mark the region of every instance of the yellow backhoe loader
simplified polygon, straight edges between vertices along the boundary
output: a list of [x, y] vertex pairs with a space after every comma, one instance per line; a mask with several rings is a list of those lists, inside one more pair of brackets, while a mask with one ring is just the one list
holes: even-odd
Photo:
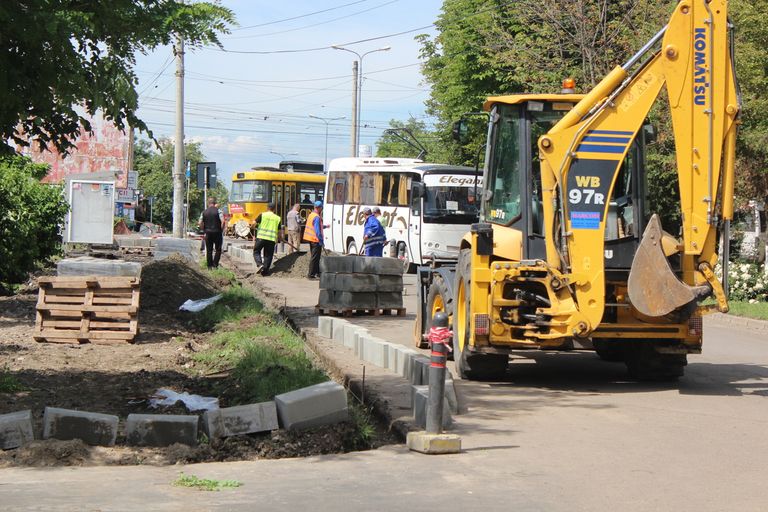
[[[712, 296], [718, 310], [727, 312], [726, 283], [715, 276], [720, 232], [727, 245], [729, 223], [733, 213], [734, 157], [740, 102], [733, 66], [732, 28], [727, 15], [728, 0], [680, 0], [667, 25], [624, 65], [617, 67], [586, 95], [570, 93], [492, 96], [483, 104], [490, 117], [483, 183], [481, 219], [462, 240], [458, 265], [449, 277], [444, 270], [439, 281], [454, 279], [450, 295], [439, 299], [452, 317], [454, 356], [458, 376], [473, 379], [494, 379], [506, 373], [510, 351], [524, 349], [593, 349], [604, 359], [625, 361], [631, 375], [639, 379], [673, 379], [682, 375], [689, 354], [702, 351], [702, 315], [708, 310], [700, 301]], [[675, 236], [664, 231], [647, 195], [644, 147], [651, 132], [646, 115], [665, 87], [674, 132], [682, 222]], [[466, 132], [461, 120], [454, 128], [454, 134]], [[725, 246], [723, 263], [727, 268], [728, 252]]]

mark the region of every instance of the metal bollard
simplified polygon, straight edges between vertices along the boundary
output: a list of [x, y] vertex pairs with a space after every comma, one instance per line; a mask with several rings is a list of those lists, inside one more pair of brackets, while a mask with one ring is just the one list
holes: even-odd
[[432, 326], [428, 335], [431, 346], [431, 363], [429, 371], [429, 391], [427, 407], [426, 432], [430, 434], [438, 434], [442, 433], [443, 410], [445, 390], [445, 380], [447, 353], [447, 341], [453, 336], [448, 327], [448, 315], [443, 312], [436, 312], [432, 320]]

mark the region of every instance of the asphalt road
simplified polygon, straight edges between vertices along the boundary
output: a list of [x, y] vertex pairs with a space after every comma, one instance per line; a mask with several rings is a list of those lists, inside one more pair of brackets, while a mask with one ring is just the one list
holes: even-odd
[[[538, 353], [514, 359], [504, 383], [457, 382], [464, 413], [455, 418], [456, 432], [462, 436], [464, 453], [448, 456], [425, 456], [408, 452], [401, 445], [362, 453], [304, 459], [209, 464], [160, 468], [132, 467], [33, 469], [5, 469], [0, 471], [0, 510], [299, 510], [311, 507], [312, 511], [365, 510], [683, 511], [768, 511], [765, 470], [768, 453], [768, 406], [768, 341], [763, 333], [706, 323], [704, 354], [690, 356], [685, 378], [671, 384], [640, 384], [627, 379], [624, 364], [601, 362], [593, 353]], [[241, 480], [244, 486], [212, 494], [169, 486], [180, 470], [202, 477]], [[358, 319], [377, 335], [394, 342], [411, 344], [412, 316], [405, 319], [390, 318]], [[272, 279], [267, 286], [287, 295], [289, 306], [311, 305], [317, 298], [317, 282]], [[415, 302], [411, 285], [406, 304], [412, 312]]]

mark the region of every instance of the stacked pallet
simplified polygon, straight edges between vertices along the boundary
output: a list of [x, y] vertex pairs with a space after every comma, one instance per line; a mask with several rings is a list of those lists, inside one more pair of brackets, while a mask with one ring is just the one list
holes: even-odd
[[340, 314], [348, 317], [354, 313], [378, 315], [394, 313], [400, 316], [406, 315], [402, 297], [403, 287], [403, 267], [400, 261], [392, 258], [353, 256], [330, 256], [322, 258], [320, 266], [321, 272], [319, 301], [316, 309], [319, 314]]
[[41, 342], [72, 343], [88, 342], [102, 344], [133, 342], [138, 331], [139, 293], [140, 279], [136, 277], [110, 276], [58, 276], [54, 277], [40, 277], [39, 282], [39, 294], [36, 309], [36, 323], [33, 335], [34, 339]]

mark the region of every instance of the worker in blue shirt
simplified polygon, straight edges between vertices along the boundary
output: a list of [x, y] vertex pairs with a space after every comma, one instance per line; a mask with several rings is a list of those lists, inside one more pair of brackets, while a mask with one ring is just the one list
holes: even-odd
[[386, 243], [386, 237], [385, 230], [378, 218], [381, 214], [380, 208], [376, 207], [372, 210], [366, 207], [363, 211], [366, 218], [364, 226], [364, 240], [363, 244], [366, 256], [377, 256], [381, 257], [383, 254], [383, 248]]

